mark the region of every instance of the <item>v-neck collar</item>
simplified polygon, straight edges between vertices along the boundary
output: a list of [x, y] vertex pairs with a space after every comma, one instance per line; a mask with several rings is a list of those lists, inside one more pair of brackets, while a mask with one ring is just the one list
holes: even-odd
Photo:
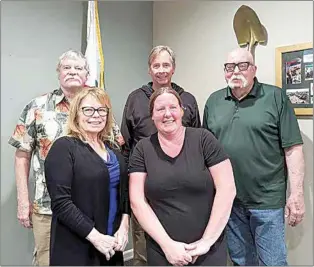
[[187, 128], [185, 128], [184, 137], [183, 143], [180, 151], [177, 156], [173, 157], [169, 156], [162, 148], [160, 142], [159, 143], [158, 133], [154, 134], [155, 143], [156, 143], [158, 149], [161, 156], [168, 161], [172, 163], [174, 163], [180, 156], [183, 152], [185, 147], [186, 140]]

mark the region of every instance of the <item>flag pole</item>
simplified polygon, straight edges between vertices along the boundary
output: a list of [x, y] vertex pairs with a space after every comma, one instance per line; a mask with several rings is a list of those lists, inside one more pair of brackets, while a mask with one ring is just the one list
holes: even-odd
[[104, 64], [104, 57], [103, 53], [101, 35], [100, 26], [98, 8], [98, 1], [96, 0], [94, 0], [95, 4], [95, 10], [96, 28], [96, 33], [98, 49], [99, 53], [100, 63], [100, 76], [99, 87], [105, 89]]

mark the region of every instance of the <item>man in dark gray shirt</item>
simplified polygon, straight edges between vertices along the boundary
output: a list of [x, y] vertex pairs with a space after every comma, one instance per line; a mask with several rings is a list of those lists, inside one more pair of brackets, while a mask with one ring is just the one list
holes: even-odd
[[[123, 149], [123, 153], [126, 161], [129, 162], [129, 158], [132, 150], [140, 139], [147, 137], [157, 132], [156, 128], [151, 118], [149, 111], [149, 101], [151, 96], [156, 89], [163, 87], [172, 87], [180, 96], [183, 103], [184, 115], [182, 121], [184, 126], [200, 128], [201, 124], [198, 107], [195, 97], [176, 84], [170, 81], [175, 71], [176, 65], [174, 52], [167, 46], [156, 46], [150, 53], [148, 61], [149, 73], [153, 81], [131, 92], [127, 99], [124, 110], [121, 128], [121, 132], [125, 142]], [[132, 220], [132, 228], [134, 252], [133, 264], [139, 266], [146, 265], [146, 246], [144, 232], [134, 216], [131, 216]]]

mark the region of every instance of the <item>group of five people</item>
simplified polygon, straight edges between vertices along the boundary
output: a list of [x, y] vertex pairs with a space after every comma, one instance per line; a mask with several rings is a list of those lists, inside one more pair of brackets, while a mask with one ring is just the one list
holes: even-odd
[[[285, 94], [280, 88], [259, 82], [256, 77], [257, 68], [250, 52], [239, 48], [230, 52], [224, 65], [224, 71], [227, 87], [212, 93], [205, 104], [202, 125], [195, 96], [171, 81], [177, 64], [173, 51], [168, 46], [157, 46], [152, 49], [148, 61], [148, 68], [152, 81], [129, 94], [125, 105], [121, 127], [116, 124], [109, 96], [104, 89], [85, 87], [89, 71], [86, 59], [79, 51], [67, 51], [60, 57], [57, 69], [60, 86], [57, 90], [34, 99], [24, 108], [9, 143], [16, 148], [15, 161], [18, 207], [18, 219], [24, 227], [33, 228], [35, 244], [34, 265], [123, 265], [123, 252], [128, 241], [129, 223], [131, 217], [134, 254], [133, 265], [201, 265], [214, 266], [227, 264], [227, 250], [234, 265], [287, 265], [287, 254], [285, 242], [285, 219], [292, 227], [301, 222], [305, 212], [303, 192], [304, 164], [301, 135], [293, 109]], [[35, 180], [35, 198], [33, 204], [29, 198], [28, 183], [31, 161]], [[286, 201], [287, 180], [289, 176], [290, 193]]]

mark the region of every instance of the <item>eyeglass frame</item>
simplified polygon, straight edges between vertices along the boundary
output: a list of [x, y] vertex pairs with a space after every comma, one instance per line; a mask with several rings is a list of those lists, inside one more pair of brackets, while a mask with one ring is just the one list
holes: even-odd
[[[250, 62], [246, 61], [244, 62], [232, 63], [225, 63], [224, 66], [224, 70], [229, 73], [234, 72], [234, 71], [237, 66], [239, 71], [245, 71], [248, 70], [249, 66], [255, 66]], [[235, 65], [234, 66], [234, 67], [232, 71], [228, 71], [226, 68], [226, 66], [229, 64]], [[242, 70], [239, 68], [239, 64], [243, 64], [244, 63], [248, 64], [246, 69], [242, 69]]]
[[[101, 117], [106, 117], [108, 114], [110, 109], [107, 107], [100, 107], [96, 109], [96, 108], [88, 106], [84, 106], [86, 107], [81, 107], [82, 112], [85, 116], [89, 117], [93, 117], [96, 111], [97, 111], [98, 115]], [[93, 113], [90, 115], [86, 115], [84, 111], [84, 109], [85, 109], [88, 108], [93, 109]], [[106, 115], [102, 115], [99, 113], [99, 109], [105, 109], [106, 111]]]

